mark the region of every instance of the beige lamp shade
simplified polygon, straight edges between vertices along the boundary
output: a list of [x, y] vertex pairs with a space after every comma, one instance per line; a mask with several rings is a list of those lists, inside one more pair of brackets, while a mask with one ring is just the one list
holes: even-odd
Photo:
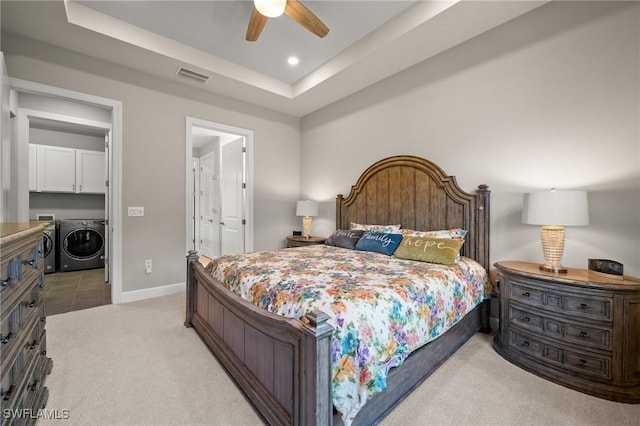
[[545, 263], [539, 268], [548, 272], [561, 273], [568, 272], [566, 268], [562, 267], [561, 260], [564, 248], [565, 235], [564, 226], [584, 226], [589, 224], [587, 192], [581, 191], [557, 191], [553, 189], [549, 191], [537, 192], [525, 194], [523, 206], [522, 219], [523, 223], [535, 225], [542, 225], [541, 239]]
[[316, 201], [308, 200], [297, 201], [296, 210], [296, 216], [303, 216], [303, 229], [302, 236], [305, 238], [309, 238], [311, 229], [312, 219], [313, 216], [318, 216], [318, 204]]

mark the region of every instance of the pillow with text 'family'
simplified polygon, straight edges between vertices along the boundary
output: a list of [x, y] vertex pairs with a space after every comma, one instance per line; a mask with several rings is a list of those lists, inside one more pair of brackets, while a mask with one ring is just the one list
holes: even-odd
[[392, 255], [395, 251], [402, 240], [402, 235], [400, 234], [386, 233], [370, 231], [365, 231], [355, 247], [358, 250], [376, 252], [388, 255]]

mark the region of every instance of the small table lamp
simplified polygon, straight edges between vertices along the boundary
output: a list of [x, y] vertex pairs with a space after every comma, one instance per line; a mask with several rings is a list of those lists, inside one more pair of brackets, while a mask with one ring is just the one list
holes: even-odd
[[541, 236], [542, 247], [545, 260], [544, 265], [539, 266], [541, 270], [557, 273], [566, 273], [567, 269], [560, 265], [564, 247], [564, 226], [584, 226], [589, 224], [587, 195], [586, 191], [558, 191], [551, 189], [550, 191], [536, 192], [525, 194], [523, 207], [522, 222], [527, 224], [542, 225]]
[[303, 216], [303, 238], [310, 238], [310, 233], [312, 220], [312, 216], [318, 216], [318, 204], [316, 201], [308, 200], [304, 200], [302, 201], [297, 201], [296, 212], [296, 216]]

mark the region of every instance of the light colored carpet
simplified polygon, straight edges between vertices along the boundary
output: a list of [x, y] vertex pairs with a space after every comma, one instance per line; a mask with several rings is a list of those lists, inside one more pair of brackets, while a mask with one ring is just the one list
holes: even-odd
[[[46, 384], [51, 392], [47, 409], [69, 410], [69, 418], [62, 420], [38, 420], [38, 425], [254, 425], [263, 423], [193, 330], [184, 327], [184, 293], [126, 304], [110, 305], [51, 316], [47, 320], [48, 353], [55, 364]], [[620, 404], [585, 395], [545, 381], [506, 362], [492, 350], [490, 336], [477, 334], [472, 338], [383, 421], [384, 425], [640, 425], [640, 405]]]

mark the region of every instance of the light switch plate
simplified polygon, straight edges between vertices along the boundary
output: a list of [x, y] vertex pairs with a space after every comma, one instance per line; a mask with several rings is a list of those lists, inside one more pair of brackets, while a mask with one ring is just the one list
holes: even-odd
[[144, 207], [128, 207], [128, 216], [144, 216]]

